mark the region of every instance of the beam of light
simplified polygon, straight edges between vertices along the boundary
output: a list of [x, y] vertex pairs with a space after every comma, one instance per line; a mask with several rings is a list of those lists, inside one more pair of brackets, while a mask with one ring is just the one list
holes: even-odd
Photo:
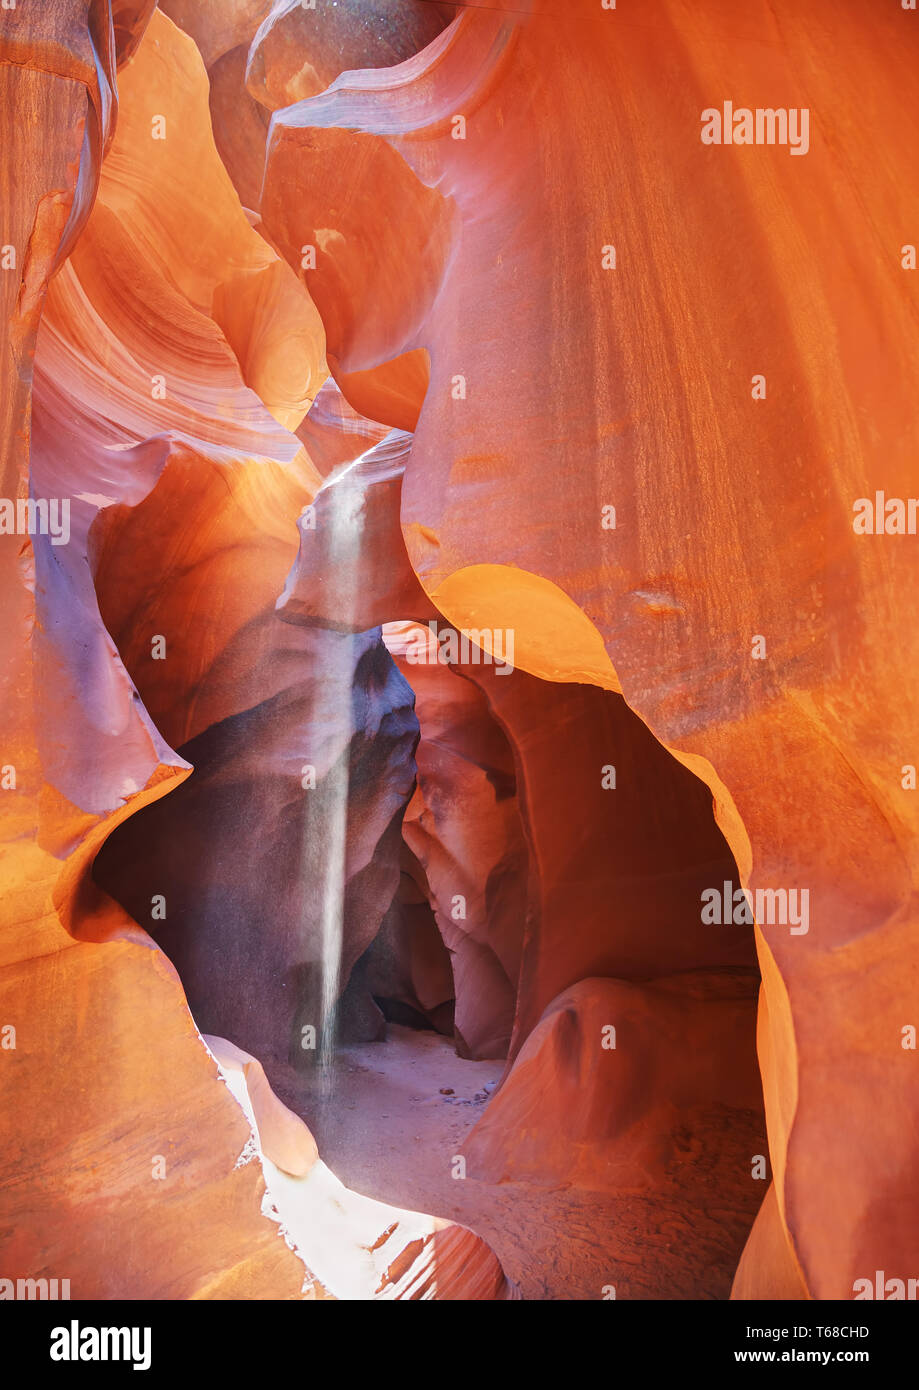
[[[355, 732], [352, 709], [355, 652], [353, 639], [343, 635], [325, 669], [325, 681], [332, 694], [331, 707], [346, 717], [348, 734], [343, 755], [334, 762], [326, 777], [327, 794], [324, 803], [321, 932], [321, 976], [319, 1056], [320, 1095], [326, 1099], [332, 1092], [336, 1034], [336, 1019], [341, 980], [351, 743]], [[362, 490], [355, 472], [359, 459], [327, 478], [320, 491], [332, 492], [332, 503], [326, 521], [329, 543], [326, 558], [330, 580], [343, 598], [337, 617], [342, 626], [353, 626], [357, 609], [360, 553], [364, 520]]]

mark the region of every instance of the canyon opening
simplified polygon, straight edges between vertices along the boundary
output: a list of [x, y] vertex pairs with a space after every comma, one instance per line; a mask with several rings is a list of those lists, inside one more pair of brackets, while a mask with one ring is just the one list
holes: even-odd
[[[0, 1302], [87, 1304], [55, 1330], [56, 1359], [119, 1360], [162, 1369], [168, 1305], [356, 1301], [719, 1303], [725, 1358], [766, 1337], [778, 1359], [874, 1357], [864, 1305], [916, 1300], [917, 898], [915, 396], [919, 134], [902, 116], [919, 97], [919, 17], [899, 0], [605, 3], [600, 0], [12, 0], [0, 8], [2, 390], [0, 894]], [[807, 1306], [846, 1302], [814, 1333]]]

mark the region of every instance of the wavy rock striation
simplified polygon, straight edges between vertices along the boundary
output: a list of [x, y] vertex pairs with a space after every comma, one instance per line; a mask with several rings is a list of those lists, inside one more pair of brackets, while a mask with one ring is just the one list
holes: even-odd
[[[883, 508], [915, 491], [916, 133], [903, 116], [917, 97], [917, 28], [897, 6], [758, 0], [744, 8], [666, 0], [641, 15], [575, 0], [468, 6], [347, 0], [315, 11], [287, 0], [65, 0], [2, 11], [0, 96], [11, 157], [0, 176], [0, 418], [4, 447], [0, 675], [4, 715], [0, 783], [0, 1067], [13, 1129], [0, 1186], [3, 1268], [71, 1278], [75, 1298], [509, 1298], [516, 1294], [491, 1249], [464, 1227], [352, 1193], [322, 1164], [305, 1119], [306, 1070], [332, 1088], [336, 1039], [384, 1039], [388, 1019], [451, 1036], [462, 1059], [503, 1058], [503, 1082], [462, 1146], [485, 1210], [499, 1188], [578, 1193], [601, 1227], [621, 1196], [652, 1295], [839, 1299], [875, 1269], [910, 1274], [916, 1241], [915, 943], [919, 815], [915, 786], [916, 544]], [[808, 150], [702, 143], [698, 115], [728, 92], [756, 107], [812, 112]], [[881, 527], [858, 531], [858, 499], [880, 499]]]

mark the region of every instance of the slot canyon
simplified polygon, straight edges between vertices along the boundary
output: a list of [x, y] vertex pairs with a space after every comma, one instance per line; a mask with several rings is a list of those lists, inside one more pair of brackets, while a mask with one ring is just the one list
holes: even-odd
[[869, 0], [490, 0], [16, 0], [0, 9], [2, 378], [0, 861], [0, 1297], [23, 1281], [68, 1280], [72, 1300], [849, 1301], [882, 1270], [878, 1299], [919, 1280], [919, 792], [916, 364], [919, 360], [919, 13]]

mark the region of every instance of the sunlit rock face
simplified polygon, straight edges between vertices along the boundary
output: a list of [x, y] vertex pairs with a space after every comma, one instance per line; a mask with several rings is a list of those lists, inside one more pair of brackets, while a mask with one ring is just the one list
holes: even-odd
[[[710, 786], [743, 882], [753, 890], [808, 890], [809, 931], [761, 919], [756, 938], [764, 982], [759, 1038], [776, 1194], [762, 1220], [780, 1221], [795, 1266], [813, 1297], [848, 1296], [858, 1270], [908, 1264], [918, 1211], [905, 1182], [915, 1099], [902, 1045], [911, 1004], [901, 956], [911, 936], [917, 804], [908, 781], [915, 705], [903, 697], [915, 659], [915, 549], [904, 535], [875, 543], [852, 530], [853, 502], [880, 489], [908, 497], [916, 443], [906, 344], [915, 344], [915, 293], [905, 229], [916, 219], [906, 161], [915, 157], [915, 136], [900, 140], [903, 92], [914, 92], [916, 31], [896, 8], [849, 5], [828, 39], [822, 6], [754, 6], [739, 25], [729, 6], [659, 7], [653, 22], [579, 5], [576, 25], [548, 22], [558, 7], [541, 3], [530, 17], [466, 12], [391, 82], [374, 73], [345, 76], [327, 92], [275, 114], [261, 211], [288, 259], [325, 229], [309, 284], [330, 331], [330, 366], [353, 403], [400, 425], [409, 409], [408, 363], [423, 352], [431, 366], [403, 487], [402, 524], [411, 562], [428, 594], [453, 624], [515, 628], [518, 664], [539, 677], [617, 686], [657, 737]], [[804, 158], [780, 144], [755, 150], [702, 144], [699, 114], [732, 92], [758, 107], [802, 107], [805, 89], [815, 123]], [[878, 1089], [888, 1098], [876, 1136], [890, 1162], [851, 1152], [838, 1106], [874, 1130]], [[380, 182], [387, 188], [372, 246], [354, 236], [355, 210]], [[411, 248], [385, 314], [376, 276], [400, 247]], [[282, 195], [298, 168], [309, 191], [297, 205]], [[756, 1271], [744, 1269], [744, 1293], [757, 1294]], [[810, 1000], [827, 988], [827, 1010], [814, 1013]], [[566, 600], [591, 620], [579, 628]]]
[[[309, 926], [327, 897], [344, 896], [360, 931], [336, 960], [344, 977], [384, 917], [398, 881], [399, 819], [414, 784], [412, 695], [374, 633], [309, 632], [279, 621], [274, 607], [297, 552], [297, 517], [322, 480], [294, 433], [325, 378], [323, 327], [302, 284], [251, 226], [211, 141], [206, 69], [191, 39], [151, 6], [72, 5], [41, 16], [33, 6], [4, 16], [0, 73], [21, 166], [15, 184], [5, 183], [4, 333], [15, 371], [4, 375], [5, 496], [30, 495], [54, 522], [47, 534], [0, 536], [4, 586], [3, 1015], [6, 1118], [0, 1228], [4, 1263], [28, 1278], [65, 1269], [74, 1298], [315, 1298], [322, 1283], [272, 1220], [260, 1165], [238, 1162], [249, 1132], [243, 1107], [221, 1081], [196, 1026], [218, 1028], [285, 1060], [312, 984], [299, 990], [318, 953]], [[424, 1259], [392, 1257], [374, 1283], [343, 1280], [342, 1297], [507, 1297], [497, 1261], [472, 1234], [433, 1218], [411, 1217], [423, 1225]], [[191, 742], [209, 769], [182, 815], [149, 825], [135, 818], [193, 772], [177, 748]], [[347, 883], [329, 875], [327, 801], [340, 825]], [[263, 841], [264, 869], [239, 849], [261, 811], [276, 827]], [[234, 899], [231, 881], [215, 866], [213, 834], [239, 866], [244, 893]], [[157, 899], [186, 981], [144, 930], [158, 925]], [[293, 886], [294, 931], [268, 890], [278, 877]], [[346, 1266], [353, 1230], [318, 1258]], [[112, 889], [131, 902], [131, 916], [97, 887], [111, 864]], [[313, 1198], [315, 1213], [341, 1207], [328, 1183]], [[121, 119], [116, 129], [114, 59], [134, 56], [118, 77]], [[264, 984], [275, 999], [254, 1007], [265, 953]], [[253, 1060], [247, 1080], [267, 1095], [264, 1074]], [[260, 952], [245, 953], [267, 916]], [[208, 998], [216, 978], [239, 983]], [[182, 935], [183, 907], [200, 930]], [[271, 1010], [284, 987], [297, 1002]], [[229, 951], [215, 978], [214, 951]]]
[[[919, 1217], [915, 1185], [916, 618], [916, 193], [919, 27], [893, 5], [665, 0], [640, 14], [583, 0], [498, 0], [487, 6], [367, 0], [67, 0], [0, 11], [0, 89], [5, 151], [0, 181], [0, 427], [3, 433], [0, 812], [0, 1076], [4, 1098], [0, 1247], [4, 1271], [70, 1275], [74, 1298], [513, 1299], [532, 1233], [507, 1192], [574, 1193], [601, 1243], [621, 1198], [642, 1260], [641, 1297], [844, 1298], [875, 1269], [912, 1275]], [[351, 1190], [322, 1159], [340, 1073], [365, 1067], [406, 1104], [396, 1155], [379, 1150], [379, 1193]], [[445, 1085], [421, 1097], [411, 1071], [433, 1048], [471, 1068], [494, 1062], [490, 1088], [467, 1100]], [[388, 1164], [416, 1172], [428, 1204], [384, 1200]], [[353, 1149], [375, 1150], [381, 1082], [353, 1120]], [[578, 1260], [577, 1241], [559, 1222], [562, 1262]], [[437, 1143], [415, 1137], [440, 1105]]]
[[[91, 362], [101, 340], [90, 334], [81, 378], [46, 357], [44, 435], [38, 395], [44, 385], [40, 359], [31, 365], [49, 279], [55, 292], [74, 274], [67, 258], [85, 229], [116, 118], [114, 61], [139, 43], [151, 7], [77, 3], [4, 12], [0, 48], [5, 145], [17, 158], [4, 161], [5, 271], [0, 277], [4, 358], [14, 369], [3, 373], [4, 496], [69, 500], [69, 539], [61, 522], [50, 534], [0, 536], [3, 595], [3, 710], [4, 724], [2, 1014], [5, 1029], [3, 1181], [0, 1185], [0, 1238], [5, 1264], [26, 1276], [67, 1276], [73, 1298], [299, 1297], [305, 1270], [261, 1212], [264, 1183], [259, 1173], [233, 1166], [248, 1133], [245, 1118], [220, 1088], [171, 965], [125, 912], [93, 890], [88, 874], [93, 854], [113, 824], [170, 790], [190, 770], [155, 728], [101, 622], [87, 570], [88, 528], [99, 506], [149, 489], [172, 446], [167, 434], [94, 409]], [[131, 392], [112, 355], [105, 400]], [[208, 432], [190, 425], [191, 441]]]

